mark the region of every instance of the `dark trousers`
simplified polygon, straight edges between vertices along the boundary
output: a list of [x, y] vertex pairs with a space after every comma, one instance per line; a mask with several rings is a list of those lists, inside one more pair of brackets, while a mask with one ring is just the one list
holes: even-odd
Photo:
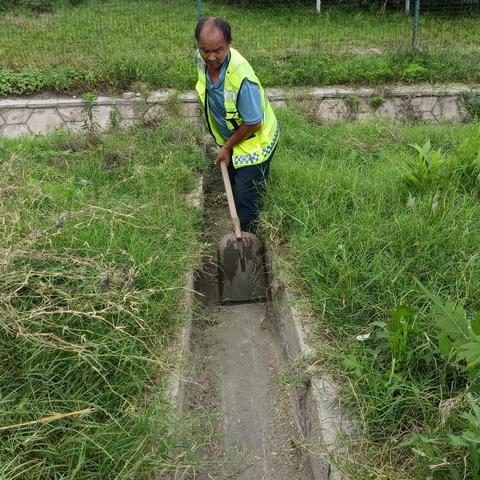
[[275, 152], [275, 149], [267, 160], [257, 165], [241, 167], [235, 170], [231, 161], [229, 165], [228, 170], [234, 196], [235, 204], [240, 222], [242, 231], [255, 233], [259, 214], [262, 207], [264, 194], [267, 180], [269, 175], [270, 165]]

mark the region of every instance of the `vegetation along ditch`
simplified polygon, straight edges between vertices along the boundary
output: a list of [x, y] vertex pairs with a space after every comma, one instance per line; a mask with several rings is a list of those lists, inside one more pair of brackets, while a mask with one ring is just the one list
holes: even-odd
[[[211, 414], [177, 416], [164, 397], [163, 381], [172, 367], [168, 352], [174, 334], [187, 315], [181, 301], [186, 271], [200, 266], [202, 255], [217, 238], [205, 239], [201, 215], [186, 202], [198, 175], [206, 170], [202, 136], [196, 127], [174, 118], [161, 124], [101, 136], [92, 131], [74, 137], [61, 132], [49, 137], [0, 142], [1, 271], [0, 292], [0, 477], [8, 479], [93, 478], [131, 479], [173, 472], [212, 472], [203, 453], [217, 444], [216, 432], [204, 434]], [[317, 125], [290, 108], [278, 111], [283, 136], [272, 170], [260, 232], [270, 248], [281, 252], [290, 285], [316, 316], [314, 336], [318, 346], [308, 363], [320, 365], [341, 383], [344, 407], [359, 426], [359, 435], [344, 441], [354, 456], [338, 465], [353, 478], [389, 478], [476, 479], [480, 474], [480, 411], [478, 391], [480, 347], [478, 246], [480, 242], [479, 224], [480, 124], [430, 126], [395, 122]], [[275, 463], [300, 478], [310, 478], [296, 447], [302, 440], [286, 415], [284, 425], [272, 424], [284, 462]], [[287, 411], [283, 392], [296, 382], [279, 361], [267, 391]], [[197, 324], [212, 332], [218, 325], [207, 315]], [[226, 472], [247, 472], [239, 462]]]
[[263, 233], [271, 247], [283, 252], [290, 282], [316, 315], [317, 329], [315, 336], [321, 342], [312, 361], [334, 375], [341, 385], [345, 408], [357, 423], [361, 433], [347, 442], [354, 457], [342, 467], [354, 478], [399, 478], [472, 479], [479, 477], [480, 404], [478, 394], [480, 347], [479, 301], [480, 271], [478, 263], [480, 238], [479, 222], [480, 124], [431, 126], [390, 122], [329, 125], [315, 125], [291, 110], [283, 110], [278, 114], [283, 130], [282, 144], [272, 170], [263, 222]]
[[201, 217], [186, 200], [205, 164], [200, 133], [195, 127], [173, 119], [156, 126], [138, 128], [129, 133], [114, 132], [104, 136], [92, 132], [73, 137], [62, 132], [48, 137], [0, 142], [0, 440], [0, 479], [117, 479], [151, 478], [173, 468], [188, 468], [189, 444], [202, 442], [193, 432], [191, 423], [175, 416], [172, 406], [166, 400], [163, 382], [173, 367], [169, 353], [171, 341], [179, 325], [185, 321], [188, 311], [182, 302], [186, 273], [199, 262], [201, 250]]
[[[199, 176], [207, 171], [202, 130], [175, 115], [175, 93], [159, 124], [142, 125], [127, 132], [118, 131], [119, 110], [111, 109], [109, 134], [98, 134], [94, 112], [97, 95], [130, 91], [145, 99], [156, 89], [192, 90], [195, 76], [193, 30], [197, 20], [197, 1], [0, 0], [0, 98], [37, 94], [49, 100], [60, 91], [83, 99], [85, 119], [80, 136], [59, 132], [47, 137], [0, 140], [0, 480], [194, 479], [267, 479], [310, 480], [313, 475], [303, 452], [316, 452], [319, 445], [307, 445], [291, 410], [291, 393], [306, 386], [313, 368], [322, 370], [339, 384], [343, 408], [358, 427], [356, 436], [342, 439], [348, 455], [335, 457], [335, 468], [356, 480], [383, 479], [479, 480], [480, 476], [480, 379], [480, 97], [472, 91], [462, 98], [472, 124], [431, 126], [386, 120], [330, 125], [317, 124], [292, 108], [277, 111], [283, 133], [271, 170], [260, 235], [281, 260], [286, 282], [313, 317], [312, 335], [313, 353], [293, 368], [283, 358], [267, 302], [226, 308], [216, 298], [215, 243], [229, 225], [221, 213], [222, 195], [215, 185], [207, 184], [207, 216], [203, 216], [187, 201]], [[416, 49], [411, 44], [413, 2], [323, 2], [321, 15], [315, 13], [314, 2], [203, 0], [203, 14], [225, 17], [234, 27], [234, 44], [249, 60], [265, 86], [380, 85], [370, 101], [371, 111], [383, 108], [392, 84], [437, 84], [445, 86], [454, 81], [478, 87], [480, 68], [478, 0], [447, 2], [423, 0]], [[167, 399], [167, 379], [177, 365], [172, 353], [175, 336], [191, 313], [184, 300], [186, 273], [199, 270], [185, 411], [181, 417]], [[356, 118], [362, 100], [352, 93], [343, 105], [351, 118]], [[20, 131], [20, 111], [13, 111], [11, 125], [0, 115], [0, 128]], [[409, 15], [402, 14], [403, 4], [411, 4]]]

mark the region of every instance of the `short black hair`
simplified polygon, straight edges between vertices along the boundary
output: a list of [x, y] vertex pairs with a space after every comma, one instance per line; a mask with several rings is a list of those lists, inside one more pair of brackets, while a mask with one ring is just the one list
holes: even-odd
[[202, 17], [198, 22], [195, 31], [195, 38], [198, 42], [202, 30], [206, 23], [216, 28], [222, 32], [225, 40], [231, 44], [232, 40], [231, 28], [228, 22], [221, 18], [217, 17], [211, 17]]

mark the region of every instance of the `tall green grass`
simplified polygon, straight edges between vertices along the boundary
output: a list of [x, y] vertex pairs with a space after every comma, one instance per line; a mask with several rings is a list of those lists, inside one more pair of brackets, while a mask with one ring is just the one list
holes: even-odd
[[188, 463], [190, 429], [187, 422], [178, 420], [166, 400], [163, 383], [172, 366], [169, 351], [172, 336], [187, 314], [187, 306], [183, 303], [186, 272], [199, 261], [200, 214], [186, 201], [204, 164], [198, 130], [174, 120], [160, 126], [101, 137], [89, 134], [75, 138], [62, 133], [50, 137], [1, 142], [0, 149], [0, 358], [0, 479], [120, 479], [149, 478]]
[[[249, 60], [265, 85], [273, 86], [290, 85], [353, 84], [428, 81], [446, 82], [453, 81], [475, 82], [480, 80], [480, 56], [476, 34], [480, 21], [478, 17], [422, 16], [418, 41], [423, 52], [414, 54], [411, 50], [411, 17], [389, 14], [383, 16], [359, 12], [327, 11], [321, 15], [316, 15], [312, 6], [272, 6], [261, 8], [247, 8], [231, 3], [206, 1], [203, 14], [224, 16], [232, 24], [235, 45]], [[152, 88], [171, 87], [182, 89], [192, 88], [195, 80], [195, 69], [192, 56], [195, 48], [193, 33], [197, 18], [196, 3], [188, 0], [127, 2], [123, 0], [100, 1], [89, 0], [73, 6], [67, 2], [51, 15], [36, 16], [22, 12], [0, 15], [0, 95], [27, 94], [43, 90], [70, 91], [74, 89], [125, 89], [136, 81], [147, 82]]]
[[[455, 126], [402, 125], [397, 123], [314, 125], [291, 111], [282, 111], [279, 116], [283, 129], [282, 142], [274, 162], [264, 218], [265, 234], [273, 244], [282, 244], [291, 255], [290, 278], [306, 291], [312, 308], [317, 312], [321, 336], [329, 340], [332, 348], [319, 351], [320, 359], [343, 380], [345, 403], [362, 428], [361, 443], [364, 456], [358, 455], [355, 464], [346, 468], [360, 478], [478, 478], [478, 442], [480, 421], [462, 416], [471, 410], [466, 394], [478, 381], [478, 369], [468, 376], [464, 362], [445, 353], [439, 344], [440, 312], [431, 305], [450, 302], [465, 309], [468, 320], [480, 315], [478, 254], [480, 217], [478, 171], [467, 180], [459, 159], [472, 163], [480, 158], [479, 125]], [[427, 171], [426, 189], [414, 190], [406, 174], [420, 158], [411, 144], [425, 145], [428, 139], [442, 158], [443, 169]], [[468, 443], [454, 440], [476, 427], [471, 450]]]

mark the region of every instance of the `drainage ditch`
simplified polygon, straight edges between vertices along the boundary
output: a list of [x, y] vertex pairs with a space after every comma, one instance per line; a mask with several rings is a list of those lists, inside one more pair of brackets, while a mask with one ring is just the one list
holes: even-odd
[[207, 232], [205, 240], [207, 244], [203, 268], [196, 281], [197, 301], [199, 305], [193, 318], [190, 342], [190, 366], [186, 376], [184, 412], [195, 417], [202, 416], [209, 418], [207, 434], [211, 440], [199, 454], [203, 463], [207, 465], [202, 471], [192, 472], [180, 478], [201, 480], [214, 479], [267, 480], [313, 480], [312, 469], [302, 447], [304, 441], [301, 428], [296, 419], [294, 397], [289, 376], [291, 368], [284, 356], [280, 337], [274, 325], [273, 316], [269, 302], [222, 305], [219, 297], [217, 280], [216, 247], [218, 240], [231, 229], [220, 170], [212, 167], [205, 184], [204, 212]]

